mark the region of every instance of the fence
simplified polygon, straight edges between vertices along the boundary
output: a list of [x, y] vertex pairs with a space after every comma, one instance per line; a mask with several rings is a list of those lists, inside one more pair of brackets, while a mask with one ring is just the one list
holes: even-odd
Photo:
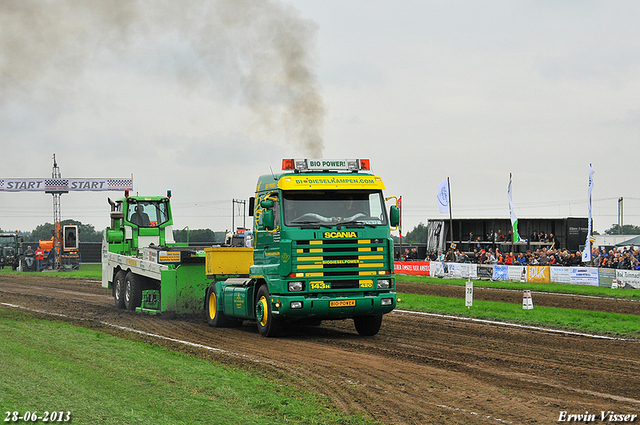
[[533, 283], [564, 283], [582, 285], [598, 286], [612, 288], [640, 289], [640, 271], [587, 267], [533, 266], [483, 265], [471, 263], [463, 263], [424, 261], [411, 261], [405, 262], [395, 261], [395, 274], [419, 275], [446, 278], [464, 278]]

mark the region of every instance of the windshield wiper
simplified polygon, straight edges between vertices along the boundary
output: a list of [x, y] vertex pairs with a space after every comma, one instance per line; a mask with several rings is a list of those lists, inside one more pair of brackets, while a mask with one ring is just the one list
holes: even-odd
[[360, 228], [364, 228], [365, 226], [372, 227], [376, 227], [376, 225], [370, 223], [366, 223], [362, 221], [358, 220], [352, 220], [350, 221], [345, 221], [336, 223], [336, 226], [355, 227]]

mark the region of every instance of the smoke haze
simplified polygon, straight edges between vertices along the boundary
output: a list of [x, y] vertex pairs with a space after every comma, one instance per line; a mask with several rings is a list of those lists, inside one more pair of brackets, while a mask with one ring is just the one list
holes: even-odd
[[321, 158], [323, 147], [322, 132], [324, 109], [315, 75], [313, 71], [316, 27], [313, 22], [302, 19], [296, 10], [278, 1], [169, 0], [159, 1], [148, 0], [96, 2], [87, 0], [45, 1], [0, 1], [0, 106], [15, 101], [35, 103], [55, 112], [61, 108], [73, 108], [77, 101], [90, 102], [87, 87], [82, 85], [83, 75], [89, 67], [109, 67], [116, 59], [148, 74], [150, 81], [155, 78], [170, 79], [178, 83], [187, 97], [193, 93], [205, 94], [222, 103], [246, 105], [253, 113], [252, 125], [275, 134], [306, 155]]

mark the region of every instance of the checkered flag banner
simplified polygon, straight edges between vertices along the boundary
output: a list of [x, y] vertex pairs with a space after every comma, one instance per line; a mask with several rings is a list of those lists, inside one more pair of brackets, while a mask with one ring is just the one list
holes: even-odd
[[133, 190], [133, 178], [114, 178], [92, 179], [14, 179], [6, 179], [0, 179], [0, 191], [8, 192], [31, 191], [58, 192], [81, 191], [114, 191]]
[[133, 190], [133, 179], [129, 178], [130, 179], [107, 179], [108, 190]]
[[69, 181], [68, 179], [45, 179], [45, 191], [49, 192], [64, 191], [68, 191]]

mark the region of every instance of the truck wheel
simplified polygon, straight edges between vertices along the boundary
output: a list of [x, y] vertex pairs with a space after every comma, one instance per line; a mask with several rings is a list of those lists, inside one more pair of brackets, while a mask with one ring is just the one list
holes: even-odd
[[259, 289], [257, 293], [255, 310], [258, 330], [261, 335], [265, 337], [273, 337], [278, 335], [282, 328], [282, 322], [279, 320], [273, 317], [271, 310], [271, 304], [269, 298], [269, 293], [266, 285], [262, 285]]
[[142, 295], [142, 286], [141, 277], [135, 274], [129, 272], [126, 274], [125, 283], [124, 299], [125, 307], [129, 310], [134, 310], [141, 305]]
[[381, 326], [382, 320], [382, 315], [376, 315], [374, 316], [364, 316], [354, 317], [354, 323], [357, 331], [360, 335], [367, 336], [371, 336], [376, 335], [379, 331]]
[[114, 296], [115, 304], [118, 309], [125, 309], [125, 303], [124, 299], [125, 295], [125, 287], [126, 271], [121, 270], [116, 273], [113, 286], [114, 286]]
[[215, 287], [215, 285], [211, 285], [207, 290], [205, 304], [206, 315], [208, 324], [214, 327], [236, 327], [241, 325], [243, 321], [236, 319], [231, 319], [226, 316], [224, 312], [220, 311], [217, 307], [218, 302]]

